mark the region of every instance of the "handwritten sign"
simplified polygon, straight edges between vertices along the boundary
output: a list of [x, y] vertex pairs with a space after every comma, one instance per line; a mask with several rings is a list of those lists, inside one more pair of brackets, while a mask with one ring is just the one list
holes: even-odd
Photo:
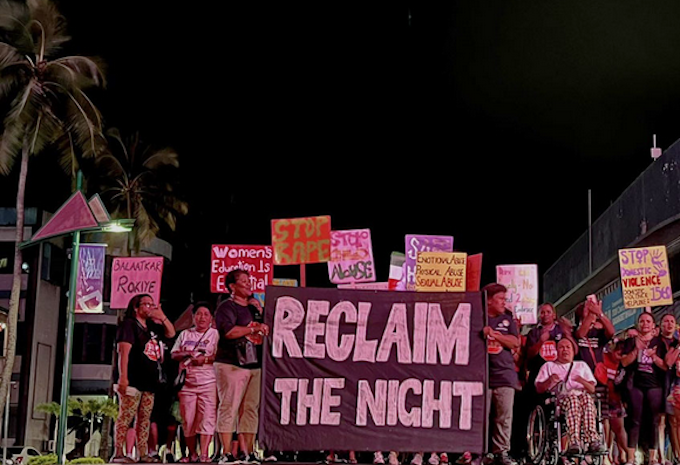
[[330, 260], [328, 264], [329, 277], [331, 282], [337, 284], [372, 282], [376, 280], [370, 232], [369, 228], [357, 230], [331, 231], [331, 243]]
[[636, 308], [650, 306], [671, 305], [673, 301], [667, 255], [665, 246], [650, 247], [619, 250], [619, 258], [621, 278], [625, 308]]
[[271, 281], [274, 286], [293, 287], [298, 287], [298, 282], [296, 279], [280, 278], [275, 278]]
[[328, 262], [330, 258], [330, 243], [331, 221], [330, 216], [319, 216], [314, 217], [287, 219], [278, 219], [272, 220], [272, 245], [274, 249], [274, 265], [287, 265]]
[[405, 271], [405, 276], [406, 290], [416, 290], [416, 281], [415, 277], [416, 269], [416, 261], [419, 252], [453, 252], [453, 236], [413, 235], [406, 235], [405, 240], [406, 259], [404, 267]]
[[161, 281], [163, 269], [163, 257], [134, 257], [130, 258], [116, 258], [113, 260], [111, 277], [111, 298], [110, 307], [114, 309], [121, 309], [126, 308], [130, 299], [137, 294], [147, 294], [151, 295], [157, 305], [160, 301]]
[[266, 286], [272, 284], [273, 274], [273, 250], [271, 246], [246, 245], [212, 245], [211, 252], [211, 293], [229, 293], [230, 291], [225, 284], [226, 274], [235, 269], [240, 269], [249, 272], [251, 289], [254, 293], [263, 293]]
[[481, 284], [482, 260], [482, 254], [469, 255], [467, 259], [466, 284], [466, 291], [479, 291]]
[[467, 254], [463, 253], [431, 252], [420, 252], [417, 257], [416, 264], [416, 290], [422, 292], [465, 292], [466, 280]]
[[103, 304], [104, 273], [106, 244], [82, 244], [79, 250], [79, 264], [78, 262], [75, 310], [76, 313], [104, 313]]
[[506, 307], [510, 309], [522, 324], [537, 324], [538, 288], [538, 269], [537, 265], [501, 265], [496, 267], [497, 275], [497, 282], [504, 285], [507, 289], [506, 298]]

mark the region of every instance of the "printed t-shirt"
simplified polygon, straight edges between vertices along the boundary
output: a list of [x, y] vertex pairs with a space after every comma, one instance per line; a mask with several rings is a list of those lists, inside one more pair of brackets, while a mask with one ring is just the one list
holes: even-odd
[[[515, 364], [511, 350], [502, 346], [498, 341], [489, 338], [487, 339], [489, 358], [489, 388], [508, 387], [516, 388], [518, 385], [518, 376], [515, 370]], [[488, 316], [488, 325], [494, 330], [506, 335], [518, 336], [518, 332], [516, 324], [511, 314], [506, 313], [494, 317]]]
[[143, 392], [155, 392], [159, 385], [159, 367], [163, 359], [162, 337], [164, 330], [163, 326], [147, 320], [147, 329], [135, 318], [125, 318], [118, 328], [116, 340], [117, 343], [124, 342], [131, 344], [128, 363], [128, 375], [129, 385]]
[[[193, 352], [195, 357], [201, 353], [206, 356], [214, 356], [217, 351], [217, 346], [219, 339], [219, 334], [216, 329], [210, 328], [206, 331], [199, 331], [194, 327], [181, 332], [172, 349], [172, 353], [179, 352]], [[214, 367], [210, 364], [205, 364], [201, 366], [197, 366], [189, 364], [187, 368], [185, 383], [190, 385], [197, 386], [213, 383], [216, 381]]]
[[[655, 365], [653, 361], [653, 356], [648, 354], [643, 350], [638, 350], [637, 359], [630, 365], [626, 368], [633, 374], [633, 385], [638, 388], [644, 389], [657, 388], [663, 388], [665, 385], [665, 371]], [[659, 337], [654, 337], [649, 342], [647, 348], [652, 349], [656, 347], [656, 355], [663, 359], [666, 354], [666, 347]], [[633, 337], [626, 340], [622, 353], [626, 355], [634, 351], [636, 346], [636, 338]]]
[[[554, 323], [554, 327], [550, 331], [548, 340], [543, 343], [537, 355], [528, 360], [527, 364], [529, 372], [529, 382], [533, 384], [536, 376], [541, 367], [546, 361], [557, 361], [557, 342], [563, 338], [563, 331], [560, 325]], [[527, 336], [527, 349], [535, 345], [540, 339], [543, 327], [540, 325], [531, 330]]]
[[[578, 358], [586, 362], [591, 369], [594, 370], [597, 363], [603, 361], [603, 350], [609, 340], [606, 335], [605, 328], [599, 328], [591, 327], [585, 337], [577, 339], [577, 343], [579, 348]], [[595, 358], [593, 361], [593, 354]]]

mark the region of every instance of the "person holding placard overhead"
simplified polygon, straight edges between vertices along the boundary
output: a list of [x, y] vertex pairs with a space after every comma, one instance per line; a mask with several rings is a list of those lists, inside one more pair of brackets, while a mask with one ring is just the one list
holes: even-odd
[[153, 298], [147, 294], [138, 294], [130, 299], [124, 319], [119, 326], [116, 339], [117, 343], [119, 377], [116, 388], [120, 401], [120, 410], [115, 425], [115, 453], [111, 460], [112, 463], [136, 463], [133, 459], [124, 455], [124, 446], [129, 425], [136, 417], [137, 447], [141, 462], [159, 462], [158, 458], [148, 456], [148, 445], [150, 418], [154, 403], [154, 393], [161, 384], [167, 381], [161, 365], [163, 351], [162, 338], [172, 338], [175, 334], [175, 329], [160, 307], [155, 304]]

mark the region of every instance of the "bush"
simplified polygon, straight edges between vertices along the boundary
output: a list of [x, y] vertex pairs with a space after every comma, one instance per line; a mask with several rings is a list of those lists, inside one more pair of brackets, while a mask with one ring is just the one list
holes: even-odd
[[27, 465], [53, 465], [57, 464], [57, 458], [56, 454], [52, 453], [52, 454], [45, 455], [32, 457], [28, 460]]
[[104, 464], [105, 462], [104, 460], [99, 457], [82, 457], [70, 461], [67, 463], [72, 464]]
[[[33, 457], [28, 460], [27, 465], [57, 465], [57, 455], [53, 453], [51, 454]], [[68, 462], [68, 464], [103, 464], [107, 462], [98, 457], [81, 457]]]

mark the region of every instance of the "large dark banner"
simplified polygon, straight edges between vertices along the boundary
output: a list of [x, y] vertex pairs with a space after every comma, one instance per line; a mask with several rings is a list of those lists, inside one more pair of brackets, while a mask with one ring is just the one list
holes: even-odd
[[481, 293], [430, 293], [267, 287], [265, 316], [271, 330], [265, 349], [259, 436], [267, 448], [273, 450], [369, 450], [484, 452], [487, 357], [482, 331], [485, 321]]

